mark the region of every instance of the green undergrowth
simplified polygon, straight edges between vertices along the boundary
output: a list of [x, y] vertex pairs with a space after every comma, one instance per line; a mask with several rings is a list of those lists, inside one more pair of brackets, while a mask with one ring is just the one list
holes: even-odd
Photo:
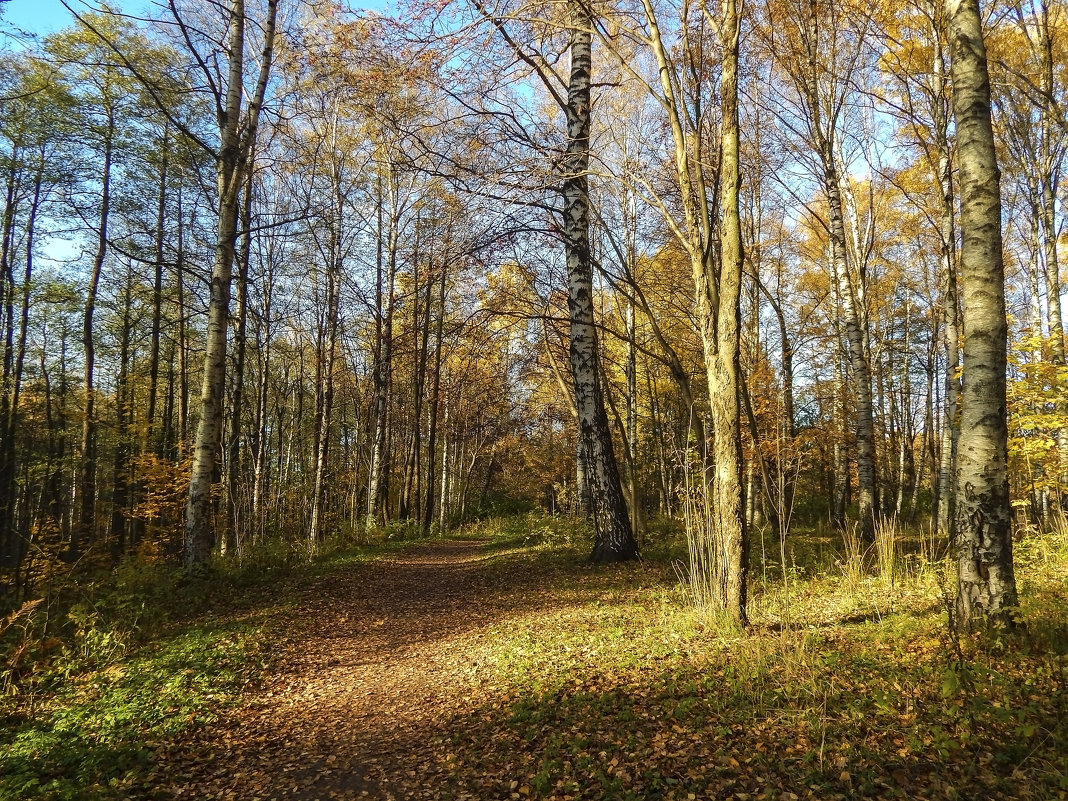
[[[487, 639], [495, 644], [483, 667], [492, 700], [462, 727], [463, 734], [443, 742], [441, 768], [450, 788], [445, 798], [643, 799], [1068, 798], [1068, 541], [1050, 535], [1024, 538], [1017, 546], [1023, 628], [1013, 634], [953, 636], [946, 625], [946, 563], [920, 557], [906, 543], [883, 570], [873, 555], [851, 568], [830, 542], [804, 543], [801, 534], [791, 543], [795, 557], [753, 575], [750, 632], [740, 631], [716, 611], [692, 609], [670, 558], [649, 558], [639, 565], [590, 567], [575, 561], [572, 543], [558, 550], [535, 543], [537, 579], [524, 586], [529, 611], [495, 625]], [[502, 546], [517, 539], [505, 523], [496, 537], [503, 559], [528, 571], [531, 564]]]
[[[493, 590], [506, 614], [486, 632], [476, 659], [483, 699], [439, 735], [436, 791], [441, 798], [644, 799], [1067, 799], [1068, 790], [1068, 535], [1026, 535], [1015, 544], [1023, 626], [1015, 632], [966, 636], [952, 633], [946, 623], [947, 564], [921, 537], [902, 530], [883, 562], [874, 551], [853, 553], [826, 531], [801, 531], [782, 544], [768, 536], [752, 562], [750, 606], [752, 629], [742, 632], [716, 611], [690, 606], [684, 580], [685, 539], [670, 521], [650, 521], [638, 564], [590, 566], [590, 529], [574, 520], [528, 515], [479, 521], [451, 535], [483, 541], [477, 569], [494, 576]], [[411, 546], [407, 533], [381, 531], [373, 543], [337, 538], [315, 551], [278, 543], [190, 576], [148, 560], [132, 559], [104, 578], [71, 584], [9, 623], [4, 639], [6, 693], [0, 700], [0, 798], [100, 800], [163, 794], [159, 757], [196, 727], [214, 724], [269, 667], [274, 627], [307, 583]]]
[[269, 644], [278, 634], [274, 627], [303, 584], [343, 568], [394, 553], [408, 544], [383, 537], [371, 542], [329, 541], [315, 551], [285, 542], [270, 542], [190, 573], [143, 553], [130, 557], [112, 571], [71, 577], [46, 588], [47, 592], [0, 622], [0, 799], [120, 799], [143, 794], [142, 789], [151, 786], [161, 750], [195, 727], [209, 725], [270, 667]]
[[192, 727], [212, 724], [226, 705], [233, 704], [246, 684], [256, 680], [266, 663], [257, 620], [224, 623], [217, 620], [177, 630], [127, 656], [87, 670], [72, 663], [58, 665], [33, 699], [23, 699], [20, 708], [8, 709], [5, 731], [0, 737], [0, 798], [95, 799], [127, 797], [129, 789], [151, 780], [156, 750]]
[[510, 551], [549, 552], [557, 559], [592, 550], [592, 529], [588, 522], [574, 518], [549, 516], [534, 511], [525, 514], [505, 517], [493, 517], [473, 522], [463, 527], [456, 535], [468, 539], [486, 540], [486, 552], [492, 554]]

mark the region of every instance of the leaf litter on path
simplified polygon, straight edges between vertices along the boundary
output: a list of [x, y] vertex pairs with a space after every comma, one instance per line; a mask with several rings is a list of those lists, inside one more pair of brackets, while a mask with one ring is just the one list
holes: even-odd
[[345, 568], [302, 590], [298, 604], [279, 626], [287, 634], [278, 644], [274, 668], [262, 687], [240, 708], [171, 751], [159, 771], [168, 778], [167, 797], [196, 799], [434, 798], [439, 789], [424, 782], [446, 762], [440, 753], [449, 725], [487, 697], [478, 669], [481, 653], [493, 647], [485, 638], [486, 631], [522, 601], [513, 583], [505, 594], [498, 591], [498, 578], [484, 567], [481, 541], [445, 541], [412, 548], [390, 559]]

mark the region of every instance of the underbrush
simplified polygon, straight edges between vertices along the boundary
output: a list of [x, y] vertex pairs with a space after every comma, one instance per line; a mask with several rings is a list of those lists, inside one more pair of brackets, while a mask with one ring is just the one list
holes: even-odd
[[4, 731], [0, 738], [0, 797], [26, 799], [100, 799], [128, 797], [131, 788], [151, 782], [158, 751], [189, 728], [212, 724], [225, 706], [234, 702], [245, 685], [257, 679], [266, 663], [256, 622], [226, 623], [212, 622], [176, 631], [124, 657], [107, 660], [99, 653], [92, 665], [73, 655], [58, 660], [32, 691], [4, 704]]
[[580, 554], [587, 555], [592, 548], [593, 538], [592, 526], [586, 520], [565, 516], [552, 516], [537, 512], [529, 512], [522, 515], [486, 518], [467, 525], [457, 534], [466, 538], [487, 540], [490, 550], [498, 551], [519, 548], [554, 552], [558, 555], [572, 557]]
[[128, 557], [113, 570], [72, 575], [44, 586], [42, 595], [0, 621], [0, 799], [108, 799], [129, 797], [133, 788], [151, 785], [160, 749], [187, 730], [212, 723], [268, 665], [269, 624], [290, 601], [293, 589], [309, 578], [404, 547], [399, 541], [358, 544], [337, 536], [315, 548], [273, 539], [189, 573], [145, 550]]

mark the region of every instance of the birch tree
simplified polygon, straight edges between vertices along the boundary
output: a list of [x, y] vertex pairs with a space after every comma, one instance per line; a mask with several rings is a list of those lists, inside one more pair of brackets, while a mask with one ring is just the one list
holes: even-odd
[[876, 508], [876, 477], [875, 434], [867, 321], [864, 306], [865, 276], [859, 266], [851, 263], [846, 229], [842, 148], [847, 114], [869, 54], [867, 39], [871, 25], [871, 9], [854, 2], [836, 4], [816, 1], [805, 3], [786, 3], [770, 5], [766, 33], [771, 53], [787, 78], [793, 93], [779, 119], [811, 151], [801, 159], [808, 162], [826, 203], [825, 227], [829, 246], [828, 263], [841, 308], [840, 320], [850, 372], [855, 412], [858, 517], [862, 536], [869, 541], [873, 538]]
[[953, 612], [958, 625], [967, 629], [984, 618], [1009, 622], [1008, 611], [1017, 601], [1012, 551], [1011, 516], [1007, 463], [1006, 373], [1007, 367], [1007, 330], [1002, 246], [1000, 180], [991, 121], [990, 85], [978, 0], [945, 0], [951, 60], [952, 99], [960, 177], [960, 272], [963, 307], [963, 372], [961, 402], [961, 426], [956, 473], [956, 507], [953, 552], [957, 567], [957, 594]]
[[223, 18], [228, 30], [226, 45], [215, 52], [225, 52], [227, 70], [224, 78], [209, 66], [214, 56], [202, 54], [193, 43], [194, 29], [186, 23], [174, 0], [170, 0], [170, 9], [183, 37], [201, 68], [214, 97], [219, 139], [217, 146], [209, 147], [215, 157], [216, 167], [218, 216], [211, 279], [199, 422], [194, 442], [189, 494], [185, 514], [185, 541], [184, 562], [187, 568], [207, 562], [214, 544], [211, 509], [211, 487], [218, 469], [224, 408], [227, 335], [233, 267], [237, 241], [241, 193], [251, 151], [255, 141], [273, 56], [278, 0], [268, 0], [263, 22], [256, 84], [245, 101], [246, 55], [246, 32], [254, 26], [247, 15], [244, 0], [231, 0]]
[[[712, 477], [713, 529], [701, 536], [692, 577], [703, 601], [726, 607], [738, 623], [746, 624], [748, 538], [743, 497], [740, 404], [740, 305], [743, 262], [739, 201], [738, 59], [741, 16], [734, 0], [723, 0], [718, 15], [681, 4], [674, 30], [664, 30], [661, 11], [649, 0], [642, 1], [636, 26], [620, 18], [611, 20], [622, 32], [617, 37], [606, 27], [600, 33], [619, 61], [620, 67], [648, 91], [661, 112], [670, 135], [671, 173], [680, 196], [679, 210], [645, 178], [632, 178], [686, 253], [694, 285], [696, 320], [700, 335], [711, 410], [714, 472]], [[715, 102], [709, 102], [711, 69], [704, 49], [709, 40], [718, 45], [720, 60], [720, 118], [718, 151], [708, 149], [708, 131], [714, 127]], [[631, 65], [622, 46], [628, 39], [651, 56], [659, 77], [650, 81]]]
[[[579, 443], [577, 458], [580, 488], [585, 486], [596, 537], [591, 558], [595, 563], [636, 559], [638, 551], [627, 509], [606, 410], [596, 324], [594, 315], [593, 262], [590, 244], [590, 203], [589, 180], [594, 14], [585, 0], [570, 0], [564, 9], [565, 19], [550, 21], [547, 26], [540, 10], [528, 10], [533, 23], [518, 14], [506, 15], [493, 12], [475, 0], [474, 5], [533, 75], [564, 115], [567, 141], [562, 153], [550, 154], [558, 161], [562, 207], [560, 214], [567, 270], [571, 368]], [[566, 31], [570, 64], [566, 79], [556, 68], [557, 57], [546, 55], [561, 30]], [[513, 18], [517, 29], [533, 26], [541, 31], [540, 40], [522, 41], [512, 33]]]
[[637, 549], [627, 512], [604, 401], [593, 306], [593, 271], [591, 259], [589, 229], [589, 154], [591, 107], [592, 39], [592, 15], [582, 0], [570, 3], [570, 51], [571, 63], [567, 97], [564, 107], [567, 130], [567, 149], [564, 157], [565, 175], [563, 185], [563, 227], [568, 278], [568, 304], [570, 320], [570, 358], [575, 390], [580, 446], [584, 450], [591, 509], [595, 530], [595, 543], [591, 559], [596, 562], [620, 561], [637, 557]]

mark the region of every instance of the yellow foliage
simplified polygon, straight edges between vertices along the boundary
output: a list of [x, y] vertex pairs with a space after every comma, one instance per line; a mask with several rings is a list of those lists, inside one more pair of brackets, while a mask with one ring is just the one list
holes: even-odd
[[1046, 491], [1057, 493], [1062, 490], [1068, 457], [1059, 441], [1062, 432], [1068, 431], [1068, 367], [1055, 364], [1045, 358], [1036, 360], [1032, 354], [1049, 352], [1049, 340], [1032, 335], [1022, 339], [1010, 357], [1010, 366], [1015, 376], [1008, 384], [1009, 440], [1009, 465], [1014, 502], [1018, 505], [1035, 492]]

